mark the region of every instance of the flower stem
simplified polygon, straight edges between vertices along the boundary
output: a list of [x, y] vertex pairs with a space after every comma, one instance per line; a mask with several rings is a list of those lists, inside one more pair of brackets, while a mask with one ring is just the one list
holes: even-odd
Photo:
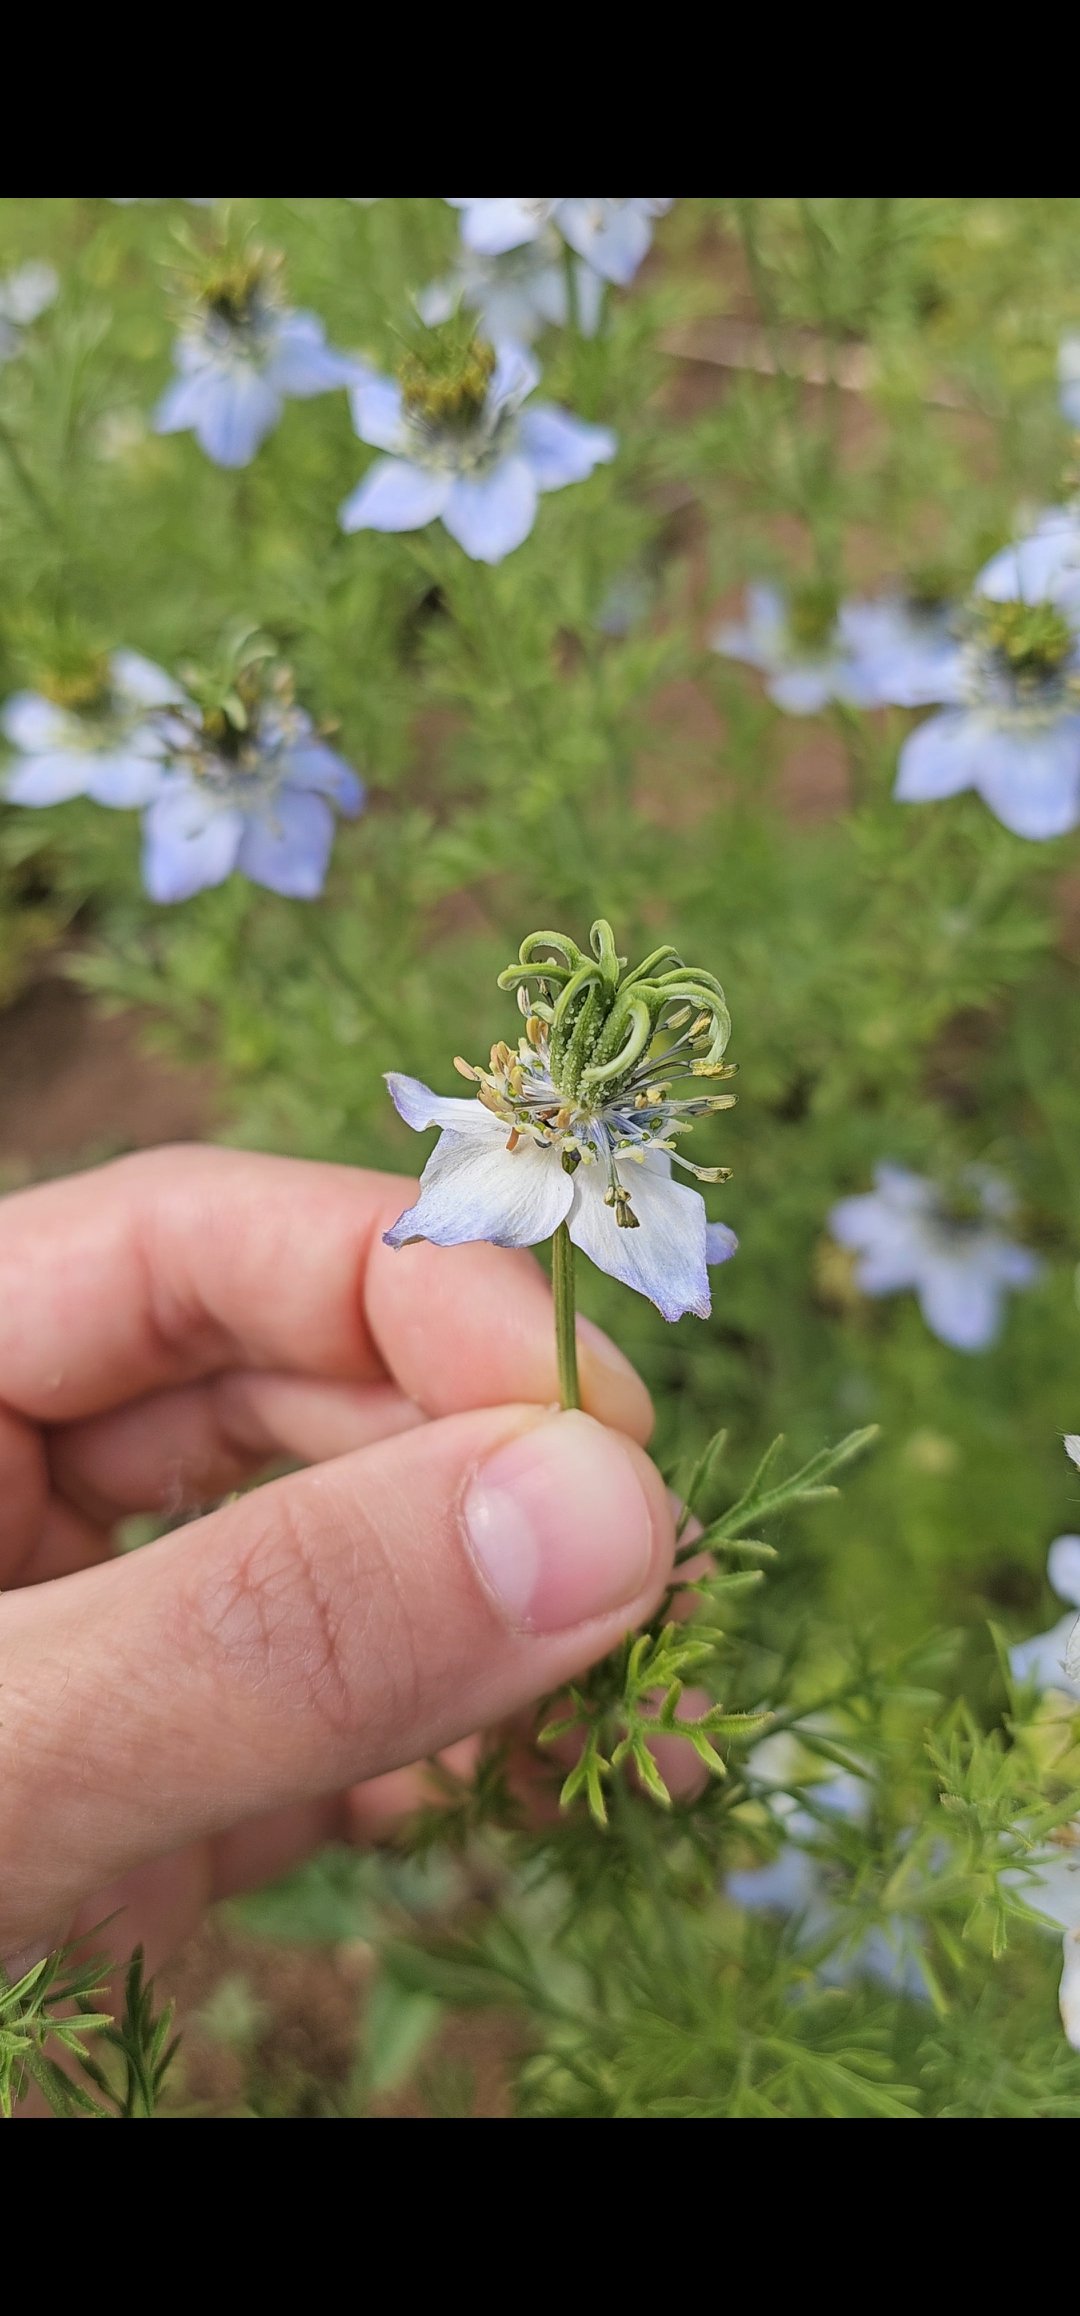
[[564, 1222], [557, 1229], [552, 1240], [552, 1272], [554, 1295], [556, 1343], [561, 1406], [565, 1409], [580, 1408], [575, 1319], [575, 1252], [567, 1226]]

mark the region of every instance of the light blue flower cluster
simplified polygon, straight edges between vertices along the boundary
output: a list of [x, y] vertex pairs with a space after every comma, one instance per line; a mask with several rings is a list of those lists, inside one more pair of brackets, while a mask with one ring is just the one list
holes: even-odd
[[246, 467], [282, 415], [286, 398], [309, 398], [354, 384], [365, 374], [362, 365], [327, 344], [323, 325], [316, 316], [281, 304], [272, 266], [258, 257], [240, 261], [206, 283], [194, 314], [176, 342], [175, 359], [178, 374], [157, 405], [153, 426], [161, 434], [192, 430], [201, 447], [216, 464], [228, 468]]
[[415, 302], [422, 319], [431, 327], [447, 321], [462, 307], [475, 314], [484, 333], [491, 341], [528, 346], [545, 327], [566, 327], [574, 323], [584, 336], [594, 336], [600, 324], [604, 288], [602, 276], [582, 259], [573, 259], [569, 282], [558, 235], [548, 226], [538, 238], [501, 254], [485, 255], [464, 245], [450, 273], [418, 294]]
[[389, 454], [377, 460], [341, 507], [340, 519], [345, 530], [410, 531], [439, 519], [471, 558], [495, 564], [523, 542], [534, 525], [539, 495], [587, 478], [597, 464], [612, 460], [617, 444], [609, 429], [590, 424], [551, 404], [522, 407], [539, 381], [539, 368], [523, 349], [510, 345], [495, 349], [475, 340], [447, 376], [426, 372], [421, 361], [406, 367], [404, 382], [370, 377], [352, 389], [354, 420], [360, 439]]
[[765, 673], [767, 694], [786, 712], [812, 715], [832, 702], [872, 709], [890, 703], [914, 707], [942, 697], [939, 685], [956, 660], [957, 648], [947, 607], [902, 594], [833, 605], [826, 592], [812, 587], [790, 596], [775, 586], [760, 583], [747, 588], [745, 619], [721, 624], [712, 637], [713, 647], [723, 655], [744, 661]]
[[999, 1178], [984, 1168], [971, 1168], [962, 1176], [956, 1198], [947, 1198], [938, 1185], [899, 1166], [885, 1162], [875, 1169], [875, 1191], [842, 1199], [830, 1212], [830, 1227], [836, 1240], [856, 1253], [855, 1281], [864, 1294], [877, 1297], [909, 1289], [916, 1294], [925, 1323], [939, 1339], [958, 1351], [975, 1352], [989, 1347], [1000, 1331], [1006, 1292], [1030, 1286], [1041, 1272], [1038, 1257], [1006, 1235], [1002, 1226], [1014, 1209], [1010, 1191]]
[[445, 197], [462, 212], [462, 238], [468, 249], [484, 257], [495, 257], [541, 239], [549, 228], [556, 228], [570, 248], [606, 280], [624, 287], [633, 277], [651, 245], [653, 222], [672, 207], [671, 197], [601, 198], [571, 197]]
[[320, 739], [310, 719], [282, 685], [266, 698], [233, 696], [232, 714], [201, 711], [162, 670], [135, 653], [120, 651], [105, 663], [92, 688], [84, 684], [80, 706], [62, 705], [40, 693], [17, 693], [0, 713], [0, 727], [18, 755], [4, 788], [15, 803], [41, 807], [84, 795], [101, 804], [143, 810], [143, 876], [149, 896], [160, 903], [178, 902], [237, 873], [292, 898], [313, 898], [323, 887], [334, 835], [334, 810], [352, 818], [363, 808], [364, 788], [352, 768]]

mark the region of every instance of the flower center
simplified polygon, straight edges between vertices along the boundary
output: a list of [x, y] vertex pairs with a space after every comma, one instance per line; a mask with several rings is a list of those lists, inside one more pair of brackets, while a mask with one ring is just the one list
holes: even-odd
[[1001, 672], [1021, 688], [1038, 688], [1060, 674], [1074, 649], [1074, 634], [1062, 612], [1050, 602], [997, 601], [982, 600], [976, 607], [976, 627], [981, 641]]
[[407, 354], [398, 368], [406, 413], [424, 429], [443, 435], [466, 435], [474, 431], [484, 416], [497, 359], [491, 346], [476, 336], [463, 343], [457, 331], [452, 328], [446, 333], [434, 329], [422, 350]]
[[263, 315], [269, 288], [269, 268], [265, 257], [260, 252], [226, 264], [204, 277], [200, 285], [201, 301], [209, 317], [230, 332], [246, 333], [257, 327]]
[[516, 987], [526, 1026], [516, 1049], [502, 1042], [493, 1047], [487, 1070], [457, 1059], [457, 1069], [477, 1084], [479, 1100], [507, 1125], [510, 1151], [529, 1140], [556, 1153], [569, 1173], [585, 1162], [606, 1167], [605, 1197], [621, 1227], [637, 1227], [630, 1191], [616, 1170], [617, 1159], [641, 1162], [657, 1151], [707, 1182], [727, 1179], [727, 1169], [695, 1166], [676, 1149], [675, 1140], [699, 1119], [731, 1106], [734, 1096], [709, 1089], [701, 1080], [727, 1079], [733, 1072], [721, 1059], [731, 1025], [721, 989], [714, 977], [685, 966], [672, 947], [661, 948], [629, 975], [615, 952], [611, 928], [601, 919], [593, 928], [590, 955], [560, 933], [536, 933], [522, 944], [518, 963], [499, 976], [502, 988]]
[[106, 717], [114, 705], [111, 673], [107, 656], [101, 654], [88, 656], [61, 669], [50, 668], [39, 679], [39, 688], [42, 694], [58, 707], [70, 713], [88, 717]]
[[812, 580], [798, 586], [792, 593], [788, 615], [788, 625], [791, 641], [799, 651], [817, 655], [824, 651], [832, 639], [839, 606], [837, 591], [824, 581]]

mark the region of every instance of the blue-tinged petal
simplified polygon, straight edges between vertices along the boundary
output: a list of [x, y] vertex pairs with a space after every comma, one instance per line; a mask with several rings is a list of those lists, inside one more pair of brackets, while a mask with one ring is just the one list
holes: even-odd
[[729, 1872], [725, 1878], [725, 1891], [734, 1903], [749, 1911], [767, 1911], [789, 1916], [804, 1915], [820, 1895], [821, 1869], [818, 1862], [792, 1843], [785, 1843], [773, 1860], [759, 1867]]
[[[457, 310], [462, 298], [462, 286], [456, 276], [448, 275], [430, 283], [414, 295], [413, 301], [421, 320], [429, 327], [435, 327], [451, 319]], [[472, 299], [465, 300], [471, 307]]]
[[874, 1192], [842, 1199], [832, 1210], [829, 1219], [830, 1229], [837, 1243], [858, 1253], [855, 1278], [862, 1291], [870, 1295], [887, 1294], [915, 1284], [920, 1270], [922, 1243], [918, 1219], [895, 1209], [888, 1200]]
[[96, 803], [118, 809], [142, 808], [153, 800], [169, 777], [158, 757], [140, 753], [134, 748], [109, 753], [97, 753], [86, 757], [85, 793]]
[[346, 761], [327, 746], [314, 739], [285, 749], [281, 759], [285, 783], [291, 787], [314, 790], [331, 798], [341, 813], [354, 818], [363, 808], [365, 797], [364, 783]]
[[[1066, 2040], [1074, 2050], [1080, 2050], [1080, 1919], [1075, 1915], [1063, 1938], [1063, 1966], [1059, 1989], [1059, 2009]], [[1080, 427], [1080, 390], [1076, 390], [1076, 416], [1071, 422]], [[1080, 1891], [1075, 1902], [1080, 1915]]]
[[211, 385], [204, 386], [193, 428], [202, 449], [216, 463], [231, 470], [245, 466], [252, 460], [265, 437], [280, 420], [282, 405], [278, 395], [258, 371], [246, 364], [236, 364], [217, 372]]
[[894, 796], [900, 801], [930, 801], [953, 795], [974, 784], [991, 728], [976, 712], [952, 708], [930, 718], [909, 735], [900, 750]]
[[10, 273], [0, 285], [0, 310], [6, 319], [21, 327], [29, 325], [56, 300], [60, 287], [60, 277], [55, 267], [45, 261], [28, 260]]
[[522, 414], [518, 439], [521, 452], [528, 460], [540, 489], [544, 491], [557, 489], [588, 478], [598, 463], [610, 461], [615, 455], [618, 440], [609, 429], [587, 423], [554, 406], [535, 405]]
[[451, 475], [420, 467], [402, 459], [384, 458], [376, 460], [354, 492], [343, 503], [338, 516], [344, 531], [351, 532], [366, 528], [387, 532], [401, 532], [422, 527], [444, 513], [454, 483]]
[[771, 676], [766, 688], [771, 699], [789, 714], [814, 714], [843, 693], [843, 669], [839, 659], [786, 666]]
[[404, 442], [402, 391], [397, 381], [371, 373], [352, 389], [349, 396], [355, 430], [360, 438], [375, 448], [394, 453], [401, 452]]
[[711, 1267], [724, 1263], [734, 1255], [738, 1247], [738, 1238], [732, 1229], [721, 1222], [713, 1222], [706, 1225], [706, 1262]]
[[785, 655], [786, 615], [783, 597], [778, 590], [764, 583], [755, 583], [746, 588], [746, 615], [743, 622], [723, 623], [712, 635], [713, 648], [725, 655], [734, 657], [761, 668], [777, 667]]
[[308, 398], [336, 388], [359, 385], [369, 374], [364, 367], [326, 342], [324, 326], [315, 314], [299, 311], [286, 314], [278, 324], [266, 368], [267, 383], [280, 395], [298, 398]]
[[246, 816], [236, 862], [237, 871], [259, 884], [290, 898], [312, 899], [322, 891], [335, 833], [334, 813], [323, 797], [311, 791], [283, 787]]
[[1068, 424], [1075, 429], [1080, 429], [1080, 382], [1072, 381], [1062, 386], [1060, 397], [1060, 409]]
[[0, 713], [0, 728], [8, 741], [28, 753], [59, 751], [72, 744], [77, 745], [80, 735], [75, 719], [46, 698], [29, 691], [22, 691], [9, 696]]
[[530, 465], [521, 457], [512, 454], [486, 474], [454, 480], [442, 515], [447, 530], [471, 557], [493, 565], [522, 543], [534, 525], [537, 501], [537, 487]]
[[4, 792], [9, 802], [27, 806], [49, 806], [85, 793], [93, 758], [87, 751], [60, 751], [28, 757], [11, 768], [4, 781]]
[[441, 1097], [420, 1081], [401, 1073], [386, 1073], [386, 1083], [399, 1114], [413, 1130], [421, 1131], [433, 1125], [452, 1130], [457, 1137], [469, 1136], [505, 1147], [508, 1131], [507, 1126], [475, 1097]]
[[1071, 715], [1055, 725], [1027, 732], [992, 731], [980, 752], [974, 783], [985, 802], [1006, 827], [1017, 835], [1032, 840], [1049, 840], [1075, 827], [1080, 820], [1080, 716]]
[[1014, 1679], [1019, 1683], [1031, 1683], [1041, 1691], [1052, 1689], [1067, 1695], [1080, 1694], [1080, 1690], [1066, 1669], [1066, 1656], [1076, 1628], [1077, 1620], [1075, 1610], [1071, 1610], [1047, 1631], [1012, 1646], [1008, 1652]]
[[1080, 520], [1066, 508], [1047, 510], [1032, 535], [1005, 547], [988, 562], [978, 576], [974, 592], [995, 600], [1019, 599], [1034, 603], [1045, 599], [1067, 603], [1080, 597]]
[[924, 1319], [932, 1332], [953, 1349], [974, 1353], [990, 1346], [1000, 1331], [1002, 1312], [1002, 1290], [992, 1267], [981, 1260], [977, 1249], [969, 1253], [936, 1253], [924, 1260], [917, 1286], [918, 1298]]
[[574, 1190], [556, 1152], [522, 1140], [512, 1152], [506, 1146], [506, 1136], [444, 1131], [421, 1176], [420, 1198], [385, 1235], [387, 1243], [398, 1248], [420, 1237], [445, 1247], [482, 1240], [504, 1246], [529, 1246], [550, 1238], [568, 1213]]
[[217, 365], [208, 364], [203, 350], [191, 348], [184, 340], [177, 348], [177, 359], [183, 373], [169, 384], [156, 406], [152, 420], [153, 429], [160, 434], [191, 430], [198, 425], [207, 393], [212, 396], [220, 375]]
[[177, 780], [151, 804], [144, 818], [143, 878], [149, 897], [161, 903], [179, 902], [207, 887], [219, 885], [235, 868], [244, 826], [241, 811], [215, 803], [185, 780]]
[[1048, 1581], [1058, 1597], [1080, 1608], [1080, 1535], [1064, 1534], [1055, 1539], [1048, 1552], [1047, 1571]]
[[517, 406], [533, 391], [541, 376], [540, 366], [532, 354], [524, 347], [511, 341], [495, 345], [496, 361], [489, 388], [489, 401], [500, 406], [508, 402]]
[[182, 689], [164, 670], [140, 653], [125, 648], [111, 653], [109, 665], [114, 687], [127, 700], [140, 707], [154, 708], [178, 704], [185, 698]]
[[534, 204], [526, 197], [486, 197], [467, 200], [463, 197], [443, 197], [466, 212], [462, 222], [462, 237], [467, 247], [483, 255], [497, 255], [536, 239], [547, 221], [547, 204]]
[[992, 1254], [993, 1265], [999, 1281], [1010, 1288], [1023, 1289], [1035, 1283], [1042, 1276], [1043, 1265], [1039, 1257], [1029, 1249], [1007, 1239], [993, 1238], [988, 1243], [988, 1254]]
[[651, 223], [628, 201], [621, 203], [576, 198], [563, 200], [559, 214], [559, 225], [570, 245], [604, 278], [619, 286], [626, 286], [635, 274], [649, 248], [652, 237]]
[[629, 1191], [638, 1228], [619, 1227], [614, 1208], [603, 1203], [609, 1179], [603, 1164], [583, 1162], [572, 1177], [574, 1197], [568, 1224], [573, 1242], [602, 1270], [649, 1298], [668, 1321], [675, 1321], [689, 1311], [703, 1318], [710, 1314], [705, 1205], [699, 1193], [631, 1159], [618, 1162], [619, 1177]]
[[925, 1178], [891, 1161], [881, 1161], [874, 1168], [874, 1181], [878, 1190], [891, 1206], [903, 1208], [912, 1213], [924, 1213], [936, 1206], [936, 1192], [933, 1184]]

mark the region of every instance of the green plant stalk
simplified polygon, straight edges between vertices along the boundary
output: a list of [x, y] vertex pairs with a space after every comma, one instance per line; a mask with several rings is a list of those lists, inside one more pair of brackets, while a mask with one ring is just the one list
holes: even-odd
[[567, 1226], [564, 1222], [559, 1226], [552, 1239], [552, 1270], [560, 1401], [563, 1409], [577, 1409], [581, 1405], [577, 1360], [575, 1309], [575, 1252]]

